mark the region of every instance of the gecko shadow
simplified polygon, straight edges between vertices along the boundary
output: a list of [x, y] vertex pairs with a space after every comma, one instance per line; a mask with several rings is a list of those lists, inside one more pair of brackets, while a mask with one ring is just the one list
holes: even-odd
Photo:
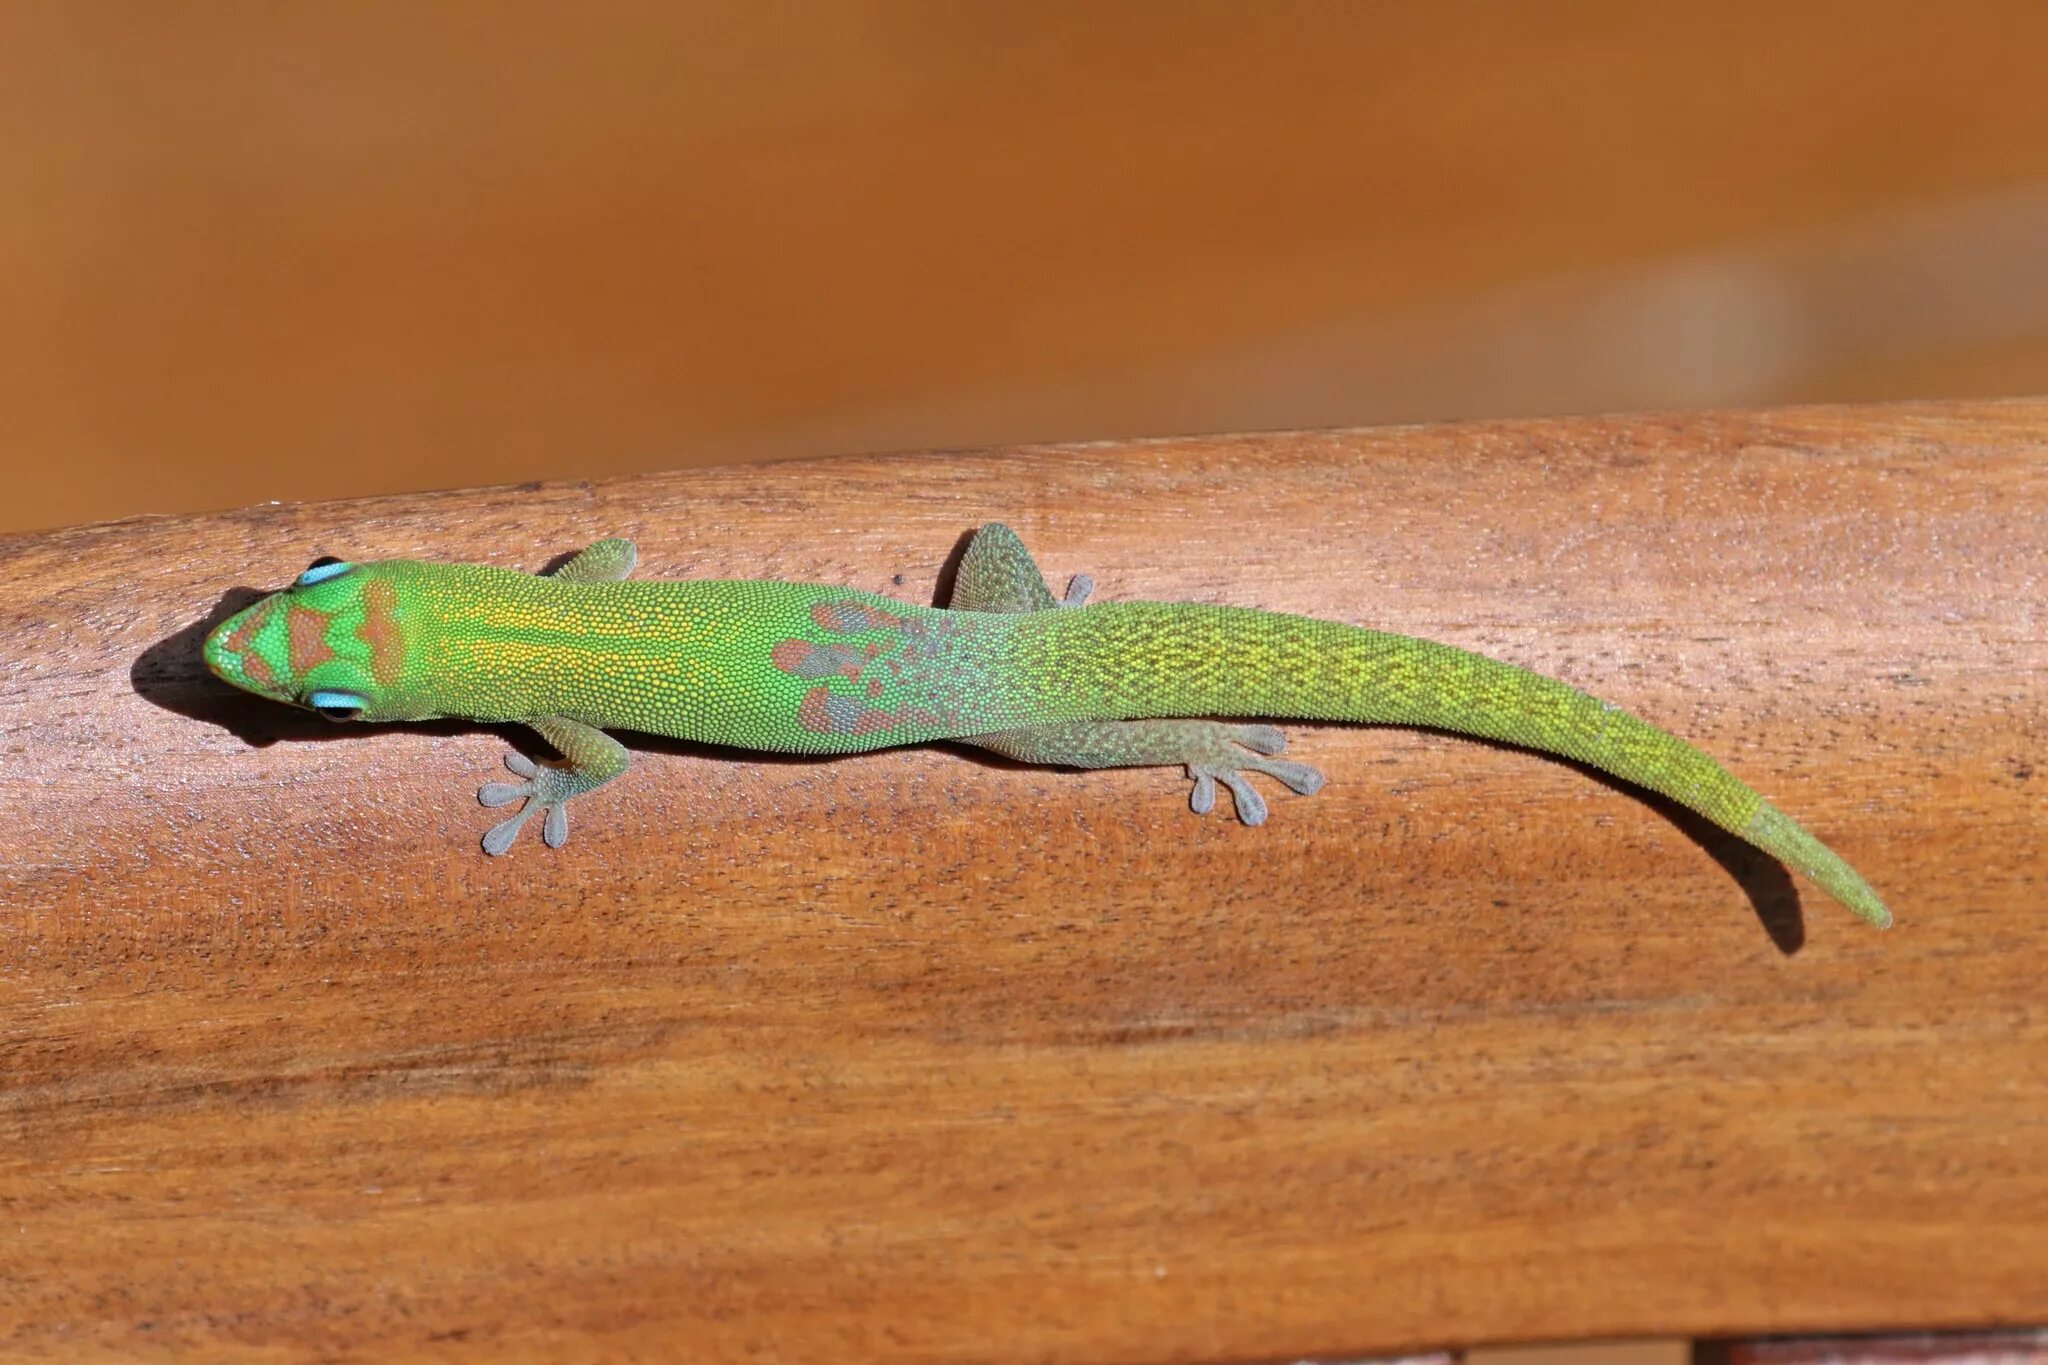
[[[131, 664], [130, 685], [141, 699], [187, 718], [223, 728], [254, 749], [284, 741], [321, 742], [362, 737], [363, 727], [328, 721], [304, 710], [252, 696], [215, 678], [202, 662], [201, 645], [213, 628], [268, 594], [239, 586], [226, 592], [204, 617], [149, 646]], [[1586, 778], [1642, 801], [1713, 858], [1741, 888], [1774, 946], [1787, 957], [1803, 948], [1805, 932], [1798, 893], [1787, 870], [1778, 861], [1674, 801], [1585, 764], [1536, 749], [1444, 731], [1461, 741], [1530, 754], [1571, 767]], [[753, 751], [629, 731], [614, 731], [631, 750], [687, 757], [808, 766], [844, 762], [866, 755], [811, 755]], [[453, 719], [380, 725], [377, 729], [439, 736], [490, 733], [537, 761], [554, 756], [552, 750], [524, 725]], [[965, 744], [946, 744], [945, 748], [983, 766], [1003, 770], [1025, 770], [1034, 767]], [[937, 600], [946, 601], [966, 536], [946, 562]]]
[[1805, 928], [1799, 893], [1788, 869], [1775, 857], [1716, 825], [1689, 808], [1665, 796], [1571, 758], [1528, 747], [1447, 731], [1434, 731], [1503, 751], [1524, 753], [1568, 767], [1587, 779], [1645, 804], [1708, 854], [1743, 891], [1763, 929], [1781, 954], [1790, 957], [1805, 945]]
[[[1788, 870], [1776, 858], [1715, 825], [1678, 802], [1583, 763], [1542, 750], [1430, 727], [1348, 724], [1343, 722], [1275, 720], [1265, 716], [1218, 718], [1249, 723], [1275, 723], [1290, 728], [1309, 725], [1382, 730], [1408, 730], [1440, 734], [1467, 743], [1531, 756], [1568, 767], [1594, 782], [1640, 802], [1658, 814], [1711, 857], [1738, 886], [1774, 947], [1788, 958], [1801, 950], [1806, 940], [1800, 894]], [[940, 741], [942, 747], [982, 766], [1009, 771], [1044, 771], [1046, 766], [1026, 763], [963, 743]], [[1207, 817], [1235, 820], [1225, 800], [1219, 799], [1223, 813]]]

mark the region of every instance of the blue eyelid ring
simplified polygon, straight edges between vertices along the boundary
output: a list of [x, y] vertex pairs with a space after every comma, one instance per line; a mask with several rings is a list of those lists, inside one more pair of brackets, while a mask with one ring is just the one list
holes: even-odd
[[330, 690], [316, 690], [307, 697], [307, 704], [316, 709], [359, 710], [367, 706], [367, 701], [364, 697], [350, 692]]
[[312, 586], [344, 574], [354, 567], [351, 563], [336, 560], [330, 562], [318, 563], [306, 569], [297, 579], [296, 585], [302, 587]]

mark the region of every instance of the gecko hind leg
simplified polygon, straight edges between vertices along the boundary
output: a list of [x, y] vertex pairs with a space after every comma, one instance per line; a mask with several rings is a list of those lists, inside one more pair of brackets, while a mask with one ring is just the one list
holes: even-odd
[[1044, 576], [1020, 538], [1005, 525], [993, 522], [980, 527], [971, 538], [958, 567], [949, 605], [952, 610], [1010, 613], [1029, 612], [1082, 606], [1093, 589], [1093, 578], [1084, 574], [1074, 576], [1063, 599], [1055, 599], [1047, 588]]
[[1284, 735], [1271, 725], [1181, 719], [1077, 722], [1025, 728], [970, 737], [963, 741], [1024, 762], [1089, 769], [1128, 766], [1184, 766], [1194, 784], [1189, 806], [1200, 815], [1212, 810], [1218, 783], [1230, 790], [1238, 817], [1249, 826], [1265, 822], [1267, 804], [1244, 774], [1261, 772], [1302, 795], [1313, 795], [1325, 779], [1315, 767], [1274, 757], [1285, 749]]
[[492, 782], [478, 790], [479, 803], [487, 807], [500, 807], [522, 799], [525, 803], [517, 813], [494, 826], [482, 837], [484, 852], [495, 857], [509, 851], [526, 822], [537, 813], [543, 814], [542, 839], [548, 847], [559, 847], [568, 839], [567, 802], [611, 780], [627, 769], [630, 754], [619, 742], [600, 730], [563, 717], [542, 717], [526, 722], [563, 756], [563, 762], [538, 764], [516, 751], [505, 756], [506, 767], [526, 781], [516, 783]]

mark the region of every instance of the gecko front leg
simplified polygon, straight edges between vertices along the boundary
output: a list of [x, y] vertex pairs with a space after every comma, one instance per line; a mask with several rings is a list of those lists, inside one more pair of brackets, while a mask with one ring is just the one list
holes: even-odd
[[[526, 722], [564, 757], [561, 763], [538, 764], [516, 751], [506, 756], [505, 765], [525, 782], [485, 784], [477, 793], [481, 805], [494, 808], [524, 799], [523, 808], [488, 831], [481, 842], [485, 852], [496, 857], [508, 851], [526, 822], [537, 812], [544, 812], [542, 835], [545, 845], [558, 848], [567, 840], [566, 802], [617, 777], [629, 764], [628, 751], [614, 739], [591, 726], [562, 717], [542, 717]], [[630, 576], [638, 556], [633, 541], [613, 537], [592, 543], [548, 575], [566, 582], [590, 583], [623, 581]]]
[[630, 762], [626, 747], [599, 729], [562, 717], [542, 717], [526, 722], [562, 755], [563, 762], [538, 764], [515, 751], [506, 757], [506, 767], [527, 781], [516, 783], [492, 782], [479, 789], [478, 799], [485, 807], [498, 807], [523, 799], [525, 804], [517, 813], [495, 826], [482, 837], [484, 852], [497, 857], [510, 850], [524, 824], [538, 812], [544, 813], [542, 836], [547, 847], [560, 847], [568, 836], [566, 802], [596, 788], [623, 773]]

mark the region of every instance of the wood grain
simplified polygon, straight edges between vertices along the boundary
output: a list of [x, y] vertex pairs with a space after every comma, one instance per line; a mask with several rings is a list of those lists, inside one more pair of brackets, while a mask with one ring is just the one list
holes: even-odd
[[[2048, 1007], [2043, 995], [2048, 403], [2009, 403], [1508, 423], [851, 459], [131, 521], [0, 542], [0, 1340], [19, 1352], [365, 1359], [598, 1353], [707, 1360], [1244, 1361], [1513, 1339], [1983, 1324], [2048, 1318]], [[633, 773], [584, 807], [568, 847], [484, 859], [473, 787], [496, 773], [504, 737], [464, 726], [341, 727], [230, 694], [200, 672], [193, 647], [203, 625], [323, 552], [538, 564], [604, 534], [636, 536], [645, 574], [814, 577], [925, 600], [965, 531], [990, 518], [1016, 525], [1053, 576], [1092, 571], [1102, 597], [1227, 600], [1445, 638], [1569, 678], [1699, 741], [1836, 846], [1893, 902], [1900, 927], [1876, 934], [1760, 858], [1633, 794], [1533, 755], [1407, 731], [1296, 726], [1297, 748], [1332, 780], [1257, 831], [1187, 813], [1183, 783], [1156, 772], [1052, 773], [926, 750], [814, 763], [642, 744]]]

